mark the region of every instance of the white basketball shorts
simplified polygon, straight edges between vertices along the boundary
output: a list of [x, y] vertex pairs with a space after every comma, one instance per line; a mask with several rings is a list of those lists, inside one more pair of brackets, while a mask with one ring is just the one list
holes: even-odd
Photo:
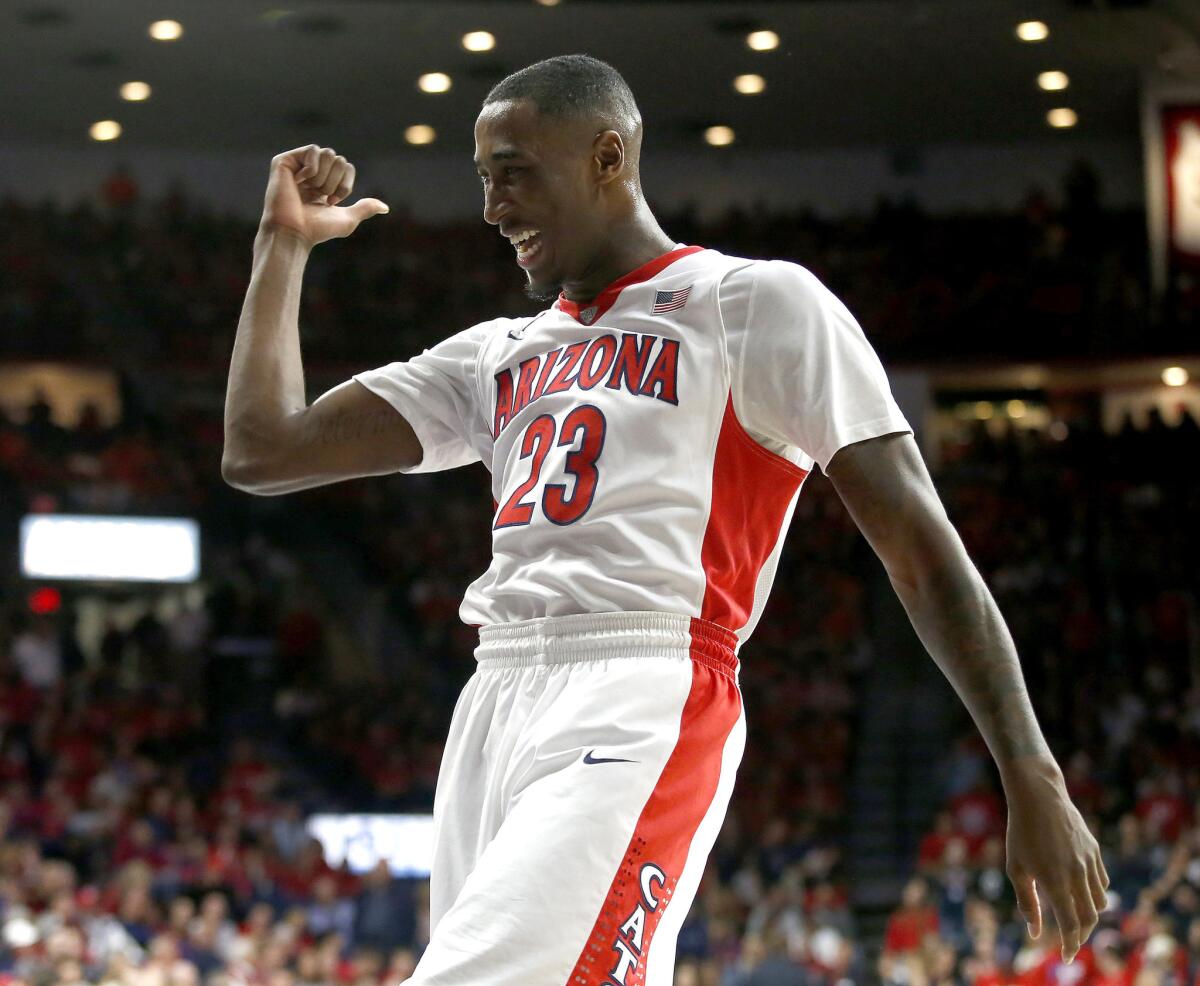
[[669, 614], [628, 612], [540, 619], [481, 628], [476, 668], [455, 708], [435, 796], [435, 845], [431, 889], [431, 939], [410, 983], [417, 986], [672, 986], [676, 939], [724, 817], [745, 742], [734, 633], [708, 622]]

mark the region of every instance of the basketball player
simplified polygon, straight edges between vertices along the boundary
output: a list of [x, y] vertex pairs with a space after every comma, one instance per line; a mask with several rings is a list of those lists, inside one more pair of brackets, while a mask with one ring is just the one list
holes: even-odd
[[488, 94], [474, 128], [485, 221], [511, 242], [530, 298], [551, 304], [534, 317], [496, 318], [460, 331], [419, 356], [356, 375], [306, 406], [297, 322], [302, 276], [309, 251], [388, 208], [370, 197], [342, 208], [355, 185], [355, 167], [331, 149], [310, 145], [274, 157], [228, 384], [222, 475], [239, 489], [269, 496], [362, 476], [447, 469], [482, 459], [494, 477], [493, 563], [466, 593], [460, 617], [479, 628], [478, 665], [454, 712], [435, 800], [436, 843], [431, 884], [431, 940], [412, 981], [420, 986], [670, 986], [676, 938], [726, 809], [745, 738], [736, 656], [761, 613], [800, 486], [815, 465], [825, 472], [881, 560], [922, 641], [964, 700], [999, 766], [1008, 805], [1008, 871], [1032, 934], [1040, 934], [1042, 901], [1053, 908], [1069, 960], [1096, 924], [1108, 881], [1096, 843], [1073, 804], [1032, 712], [1011, 638], [997, 608], [949, 522], [878, 360], [852, 315], [808, 270], [791, 262], [742, 259], [671, 239], [652, 216], [639, 186], [640, 115], [624, 79], [607, 64], [580, 54], [539, 61], [502, 81]]

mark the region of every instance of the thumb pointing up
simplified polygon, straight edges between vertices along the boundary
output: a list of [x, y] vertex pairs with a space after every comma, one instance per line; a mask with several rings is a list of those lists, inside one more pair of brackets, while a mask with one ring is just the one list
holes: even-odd
[[379, 199], [371, 198], [363, 198], [347, 208], [355, 222], [359, 223], [375, 215], [386, 214], [390, 211], [388, 206]]

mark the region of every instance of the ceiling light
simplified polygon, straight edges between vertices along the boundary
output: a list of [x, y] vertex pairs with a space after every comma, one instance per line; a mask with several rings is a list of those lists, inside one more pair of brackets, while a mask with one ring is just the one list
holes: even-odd
[[1062, 129], [1073, 127], [1079, 121], [1076, 112], [1072, 109], [1063, 107], [1050, 110], [1047, 114], [1047, 121], [1053, 127]]
[[735, 134], [732, 128], [722, 125], [708, 127], [705, 131], [704, 135], [707, 143], [712, 146], [726, 146], [732, 144], [735, 138]]
[[1035, 42], [1045, 40], [1049, 34], [1048, 26], [1044, 22], [1036, 21], [1028, 21], [1019, 23], [1016, 28], [1016, 36], [1021, 40], [1027, 42]]
[[1008, 400], [1006, 407], [1006, 411], [1009, 417], [1016, 419], [1023, 417], [1026, 413], [1027, 409], [1025, 402], [1019, 399]]
[[139, 81], [133, 81], [123, 84], [120, 88], [119, 93], [122, 99], [129, 101], [143, 101], [149, 98], [151, 94], [151, 88], [147, 83]]
[[1162, 380], [1165, 385], [1173, 387], [1177, 387], [1186, 385], [1190, 378], [1188, 372], [1185, 368], [1177, 366], [1172, 366], [1163, 370], [1162, 375]]
[[1064, 72], [1058, 71], [1047, 71], [1039, 74], [1038, 79], [1038, 84], [1041, 89], [1048, 91], [1059, 91], [1067, 88], [1069, 84], [1069, 78]]
[[114, 140], [119, 137], [122, 132], [121, 126], [117, 121], [111, 120], [104, 120], [94, 123], [89, 129], [89, 134], [93, 140], [100, 141], [109, 141]]
[[777, 32], [767, 30], [754, 31], [747, 35], [746, 42], [751, 49], [758, 51], [766, 51], [776, 49], [779, 45], [780, 40]]
[[148, 30], [149, 35], [156, 40], [165, 41], [177, 40], [183, 33], [182, 25], [178, 22], [173, 20], [162, 20], [151, 23]]
[[449, 90], [452, 85], [451, 77], [445, 73], [439, 72], [422, 74], [418, 80], [418, 87], [425, 93], [443, 93]]
[[975, 403], [974, 413], [977, 420], [988, 420], [993, 417], [994, 409], [991, 403], [984, 401]]
[[406, 142], [416, 145], [423, 145], [432, 143], [436, 138], [436, 132], [432, 126], [421, 124], [419, 125], [414, 125], [407, 127], [404, 134]]
[[474, 31], [466, 34], [462, 37], [462, 45], [467, 51], [477, 52], [488, 51], [494, 48], [495, 44], [495, 37], [490, 33], [486, 31]]
[[733, 84], [736, 91], [742, 94], [750, 95], [762, 93], [765, 88], [765, 80], [761, 75], [753, 74], [744, 74], [736, 77]]
[[546, 7], [553, 7], [558, 5], [562, 0], [535, 0], [540, 5]]

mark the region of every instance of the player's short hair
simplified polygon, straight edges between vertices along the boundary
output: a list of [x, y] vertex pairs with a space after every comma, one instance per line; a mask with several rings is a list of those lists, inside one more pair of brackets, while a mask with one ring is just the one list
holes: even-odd
[[619, 72], [609, 64], [585, 54], [570, 54], [551, 57], [530, 65], [508, 76], [492, 88], [484, 100], [484, 106], [503, 101], [531, 100], [542, 115], [559, 118], [582, 119], [600, 117], [628, 143], [632, 142], [642, 119], [632, 92]]

